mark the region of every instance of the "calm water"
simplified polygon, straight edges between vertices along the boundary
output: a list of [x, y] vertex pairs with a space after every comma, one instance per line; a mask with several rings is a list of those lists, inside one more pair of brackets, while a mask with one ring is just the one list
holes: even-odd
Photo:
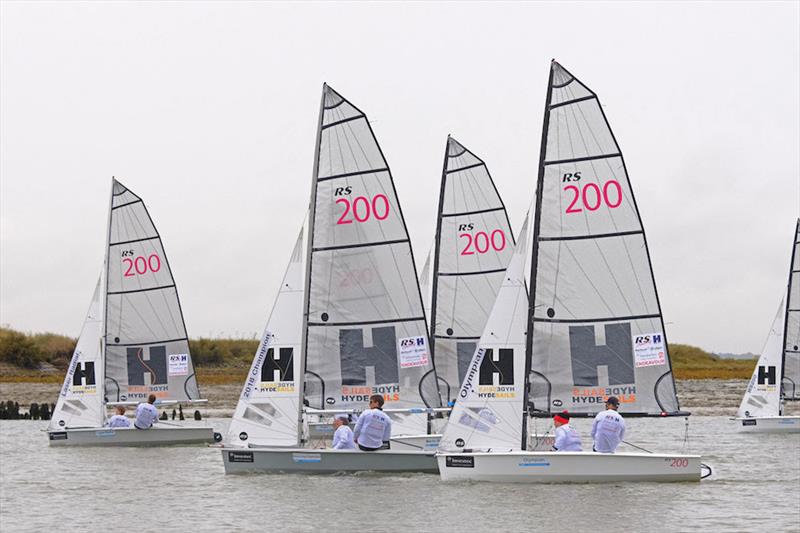
[[[800, 531], [800, 435], [741, 435], [734, 432], [731, 421], [722, 416], [692, 416], [688, 451], [702, 454], [715, 475], [700, 483], [658, 484], [653, 483], [592, 485], [515, 485], [474, 483], [442, 484], [435, 475], [343, 475], [339, 476], [271, 475], [225, 476], [219, 449], [199, 447], [141, 448], [49, 448], [40, 422], [0, 421], [0, 530], [5, 531], [98, 531], [102, 530], [227, 531], [441, 531], [446, 532], [546, 530], [587, 531], [685, 531], [703, 528], [709, 531]], [[630, 420], [628, 440], [650, 449], [682, 451], [684, 439], [684, 419]], [[230, 419], [212, 419], [217, 429], [224, 429]], [[577, 427], [585, 436], [588, 421], [578, 421]]]

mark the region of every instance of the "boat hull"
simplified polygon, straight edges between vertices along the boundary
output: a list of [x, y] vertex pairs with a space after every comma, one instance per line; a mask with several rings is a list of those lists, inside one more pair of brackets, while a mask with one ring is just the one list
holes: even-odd
[[49, 442], [50, 446], [144, 446], [187, 445], [209, 443], [215, 442], [213, 427], [207, 426], [179, 426], [163, 427], [156, 426], [147, 430], [140, 430], [133, 428], [87, 428], [56, 430], [48, 431]]
[[446, 481], [459, 481], [463, 480], [497, 482], [524, 483], [596, 483], [630, 481], [665, 482], [699, 481], [701, 477], [701, 457], [694, 455], [675, 455], [628, 453], [606, 454], [590, 452], [520, 452], [460, 453], [437, 453], [441, 480]]
[[241, 448], [223, 447], [222, 456], [226, 474], [253, 473], [300, 473], [329, 474], [343, 472], [409, 472], [438, 473], [435, 452], [389, 450], [384, 450], [373, 452], [364, 452], [356, 450], [346, 450], [291, 448], [282, 449], [274, 448]]
[[738, 431], [744, 433], [800, 433], [800, 416], [776, 416], [774, 417], [740, 417], [735, 419]]

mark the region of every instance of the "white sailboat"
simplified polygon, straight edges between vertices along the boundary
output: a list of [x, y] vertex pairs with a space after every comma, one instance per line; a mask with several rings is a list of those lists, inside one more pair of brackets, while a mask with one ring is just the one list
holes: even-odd
[[[671, 372], [662, 318], [644, 232], [620, 150], [594, 92], [553, 60], [549, 77], [536, 196], [536, 207], [532, 228], [526, 221], [493, 308], [441, 440], [438, 458], [442, 480], [474, 480], [531, 483], [542, 482], [670, 481], [699, 480], [701, 475], [700, 456], [682, 454], [559, 452], [535, 450], [527, 435], [530, 417], [548, 417], [567, 409], [573, 417], [594, 415], [602, 410], [607, 396], [619, 396], [622, 416], [673, 416], [689, 414], [680, 411]], [[530, 263], [530, 278], [524, 276]]]
[[[243, 391], [222, 454], [226, 472], [280, 472], [405, 471], [436, 472], [435, 448], [412, 443], [427, 440], [430, 418], [441, 405], [418, 281], [408, 235], [388, 165], [378, 145], [365, 114], [325, 84], [321, 104], [309, 216], [298, 242]], [[315, 448], [315, 427], [308, 419], [362, 411], [371, 394], [383, 394], [385, 411], [393, 420], [391, 448], [374, 452]]]
[[735, 418], [739, 432], [758, 433], [800, 433], [800, 416], [783, 415], [784, 401], [800, 401], [800, 326], [800, 264], [800, 257], [797, 252], [800, 245], [800, 218], [796, 225], [790, 270], [786, 297], [782, 300], [773, 322], [766, 342]]
[[161, 239], [142, 200], [119, 182], [113, 179], [104, 269], [98, 282], [51, 420], [47, 430], [50, 445], [83, 445], [116, 446], [211, 443], [216, 438], [211, 426], [158, 423], [148, 430], [129, 428], [105, 428], [107, 406], [133, 405], [146, 400], [151, 393], [158, 397], [156, 406], [205, 402], [200, 396], [188, 344], [188, 340], [176, 287]]

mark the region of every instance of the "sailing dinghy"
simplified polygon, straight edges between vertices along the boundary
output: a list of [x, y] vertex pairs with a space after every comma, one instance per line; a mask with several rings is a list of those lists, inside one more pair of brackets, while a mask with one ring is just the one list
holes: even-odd
[[[222, 454], [226, 473], [253, 472], [300, 472], [323, 473], [362, 471], [396, 471], [437, 472], [434, 443], [430, 446], [400, 445], [398, 441], [427, 439], [430, 420], [441, 404], [412, 250], [391, 173], [365, 114], [327, 85], [323, 85], [309, 215], [295, 249], [242, 394]], [[319, 448], [323, 441], [315, 442], [313, 417], [330, 418], [336, 413], [356, 413], [364, 409], [371, 394], [382, 394], [385, 400], [384, 410], [393, 420], [390, 449], [371, 452]]]
[[782, 300], [772, 324], [768, 338], [744, 395], [736, 417], [737, 427], [740, 432], [765, 433], [800, 433], [800, 416], [783, 415], [784, 401], [800, 401], [800, 257], [797, 250], [800, 245], [800, 219], [798, 219], [795, 231], [789, 278], [786, 297]]
[[[622, 402], [622, 416], [681, 416], [671, 372], [663, 323], [642, 225], [621, 154], [595, 93], [553, 60], [548, 85], [533, 225], [524, 227], [440, 443], [438, 458], [442, 479], [531, 483], [538, 482], [695, 481], [701, 478], [700, 456], [675, 454], [568, 452], [537, 451], [528, 440], [528, 425], [532, 416], [548, 417], [567, 409], [573, 417], [590, 417], [603, 410], [606, 397], [616, 395]], [[530, 263], [530, 278], [524, 276]]]
[[213, 427], [158, 422], [148, 430], [134, 429], [132, 418], [130, 428], [105, 428], [107, 406], [134, 405], [146, 401], [151, 392], [158, 397], [156, 406], [205, 402], [200, 396], [188, 344], [188, 339], [176, 287], [161, 239], [142, 200], [118, 181], [113, 179], [104, 268], [96, 286], [90, 306], [47, 431], [50, 445], [132, 446], [206, 443], [215, 441]]

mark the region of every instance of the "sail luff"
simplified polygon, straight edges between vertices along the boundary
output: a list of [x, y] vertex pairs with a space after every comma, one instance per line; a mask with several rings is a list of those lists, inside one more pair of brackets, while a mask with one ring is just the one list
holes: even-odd
[[111, 228], [114, 194], [116, 179], [112, 175], [109, 197], [109, 207], [107, 219], [107, 227], [104, 254], [104, 263], [101, 276], [103, 288], [102, 299], [103, 304], [102, 313], [102, 326], [101, 351], [103, 374], [103, 378], [100, 384], [100, 388], [103, 394], [103, 405], [109, 400], [106, 391], [107, 359], [106, 354], [106, 345], [108, 321], [107, 316], [108, 310], [107, 299], [109, 280], [109, 260], [111, 236]]
[[[796, 336], [796, 332], [793, 329], [793, 325], [797, 320], [790, 322], [790, 313], [794, 313], [795, 317], [800, 316], [800, 302], [797, 298], [793, 298], [794, 284], [794, 278], [797, 273], [795, 266], [797, 261], [798, 237], [800, 234], [800, 217], [797, 221], [793, 239], [793, 244], [787, 284], [786, 303], [783, 328], [782, 343], [782, 356], [779, 379], [779, 383], [781, 388], [781, 398], [788, 400], [796, 400], [800, 399], [800, 385], [797, 381], [798, 375], [788, 376], [789, 372], [787, 365], [787, 352], [791, 351], [793, 359], [797, 359], [800, 355], [798, 351], [798, 347], [790, 343], [793, 332]], [[787, 396], [784, 386], [784, 379], [788, 379], [792, 385], [792, 394]], [[781, 402], [779, 409], [782, 415], [783, 406]]]
[[540, 150], [539, 167], [537, 179], [532, 242], [531, 249], [531, 263], [528, 316], [527, 321], [525, 367], [523, 391], [523, 413], [521, 443], [521, 450], [527, 450], [527, 440], [529, 411], [530, 375], [532, 369], [533, 345], [533, 321], [536, 297], [536, 292], [539, 239], [541, 220], [541, 213], [545, 168], [544, 162], [546, 156], [554, 71], [552, 64], [556, 62], [552, 59], [549, 75], [543, 117], [543, 123]]
[[307, 243], [305, 259], [305, 266], [304, 301], [302, 321], [303, 332], [301, 338], [301, 364], [298, 379], [301, 390], [297, 416], [298, 429], [298, 445], [302, 444], [303, 408], [306, 391], [306, 381], [305, 377], [307, 365], [308, 339], [309, 329], [308, 325], [310, 313], [310, 293], [312, 269], [312, 264], [315, 230], [317, 190], [320, 156], [320, 147], [326, 95], [328, 87], [324, 82], [321, 94], [317, 129], [315, 141], [311, 188], [308, 216], [307, 235]]
[[[436, 318], [437, 314], [439, 267], [441, 248], [442, 215], [444, 206], [447, 177], [448, 156], [449, 152], [451, 135], [448, 135], [443, 158], [443, 165], [440, 186], [439, 201], [437, 213], [437, 221], [434, 245], [434, 256], [432, 276], [431, 305], [431, 315], [428, 320], [429, 326], [429, 343], [431, 355], [435, 370], [436, 358]], [[449, 397], [444, 400], [449, 401]]]

